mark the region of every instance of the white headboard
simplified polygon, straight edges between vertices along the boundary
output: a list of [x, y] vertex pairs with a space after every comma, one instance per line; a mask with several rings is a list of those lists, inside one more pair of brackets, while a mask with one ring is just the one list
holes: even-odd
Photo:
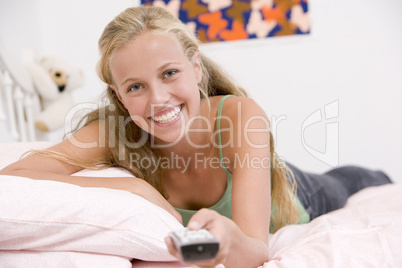
[[0, 125], [1, 129], [0, 136], [0, 142], [21, 141], [36, 141], [36, 136], [34, 124], [34, 115], [40, 110], [39, 102], [39, 98], [35, 91], [30, 77], [27, 71], [22, 65], [12, 58], [10, 53], [6, 49], [0, 41]]

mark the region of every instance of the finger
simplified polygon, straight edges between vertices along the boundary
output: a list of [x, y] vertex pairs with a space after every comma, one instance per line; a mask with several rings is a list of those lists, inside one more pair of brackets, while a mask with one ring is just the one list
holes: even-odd
[[[165, 237], [164, 239], [167, 246], [168, 250], [171, 255], [184, 262], [185, 263], [182, 259], [180, 254], [174, 245], [172, 238], [168, 237]], [[211, 259], [213, 260], [201, 261], [195, 262], [191, 262], [191, 264], [193, 264], [200, 268], [204, 268], [210, 267], [208, 268], [214, 267], [218, 264], [216, 261], [216, 259]]]
[[216, 217], [216, 212], [208, 209], [202, 209], [200, 210], [192, 216], [187, 226], [189, 230], [197, 230], [202, 228], [206, 228], [210, 222], [212, 222]]
[[165, 237], [164, 239], [166, 246], [167, 244], [168, 251], [171, 255], [179, 259], [181, 259], [181, 257], [172, 240], [173, 239], [169, 237]]
[[214, 259], [212, 260], [204, 261], [192, 262], [191, 264], [195, 265], [200, 268], [209, 267], [214, 267], [219, 264]]

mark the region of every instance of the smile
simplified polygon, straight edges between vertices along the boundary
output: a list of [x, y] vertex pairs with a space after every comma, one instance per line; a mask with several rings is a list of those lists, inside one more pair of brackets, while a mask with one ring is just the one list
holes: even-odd
[[160, 116], [157, 116], [151, 117], [153, 120], [159, 123], [164, 124], [169, 123], [175, 120], [179, 115], [181, 111], [182, 107], [181, 105], [177, 105], [179, 106], [175, 106], [171, 111], [164, 114]]

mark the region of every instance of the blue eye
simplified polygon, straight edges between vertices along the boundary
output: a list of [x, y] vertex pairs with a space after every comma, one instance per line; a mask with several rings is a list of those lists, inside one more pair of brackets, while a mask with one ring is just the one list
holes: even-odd
[[164, 77], [170, 77], [174, 75], [177, 71], [175, 70], [170, 70], [168, 71], [167, 71], [164, 73]]
[[128, 88], [128, 91], [137, 91], [141, 89], [142, 87], [143, 86], [139, 84], [135, 84], [131, 86]]

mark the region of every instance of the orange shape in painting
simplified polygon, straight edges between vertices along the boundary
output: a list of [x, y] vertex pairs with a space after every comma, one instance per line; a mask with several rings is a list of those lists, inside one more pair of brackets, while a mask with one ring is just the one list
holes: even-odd
[[243, 24], [236, 20], [234, 20], [232, 26], [232, 30], [228, 30], [222, 31], [222, 33], [220, 35], [221, 38], [228, 41], [232, 40], [247, 39], [248, 37], [248, 35], [245, 29], [244, 28]]
[[220, 11], [216, 11], [218, 12], [200, 14], [198, 17], [198, 21], [202, 23], [203, 24], [208, 25], [207, 35], [209, 39], [214, 39], [219, 33], [220, 32], [228, 26], [228, 24], [227, 20], [223, 19], [222, 18], [222, 12]]
[[265, 20], [268, 21], [278, 21], [276, 22], [283, 20], [285, 17], [285, 15], [283, 11], [278, 8], [272, 8], [268, 6], [263, 6], [261, 9], [262, 12]]

